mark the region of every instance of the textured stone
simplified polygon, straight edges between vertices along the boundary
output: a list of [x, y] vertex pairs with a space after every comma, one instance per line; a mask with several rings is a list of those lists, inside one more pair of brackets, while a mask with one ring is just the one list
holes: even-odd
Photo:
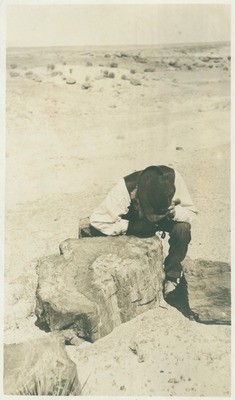
[[164, 276], [162, 265], [163, 259], [161, 242], [157, 237], [145, 239], [125, 236], [118, 237], [101, 237], [77, 239], [68, 239], [60, 245], [61, 255], [54, 255], [41, 260], [38, 266], [38, 278], [36, 314], [38, 318], [38, 325], [44, 326], [52, 330], [60, 330], [73, 329], [76, 335], [92, 342], [108, 334], [117, 326], [127, 321], [152, 307], [160, 300], [162, 293], [162, 283]]
[[[77, 375], [76, 365], [69, 358], [67, 354], [62, 340], [50, 333], [47, 338], [33, 340], [17, 344], [4, 345], [4, 394], [34, 394], [36, 390], [41, 392], [37, 394], [46, 395], [55, 394], [55, 391], [61, 390], [61, 393], [66, 393], [66, 386], [74, 395], [79, 394], [81, 390]], [[60, 383], [61, 389], [58, 388]]]
[[191, 308], [196, 312], [199, 313], [200, 319], [206, 321], [213, 323], [229, 323], [231, 319], [231, 268], [229, 264], [224, 262], [204, 260], [200, 259], [196, 260], [191, 260], [188, 256], [183, 262], [187, 280], [190, 304]]

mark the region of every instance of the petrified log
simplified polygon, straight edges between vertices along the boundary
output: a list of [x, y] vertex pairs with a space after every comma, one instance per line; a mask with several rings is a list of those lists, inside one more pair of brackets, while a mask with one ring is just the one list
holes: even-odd
[[200, 322], [215, 324], [231, 324], [231, 268], [229, 264], [224, 262], [199, 259], [195, 260], [192, 260], [187, 256], [183, 263], [187, 279], [190, 304], [191, 308], [197, 313], [199, 313], [200, 318]]
[[38, 279], [36, 313], [38, 319], [37, 324], [52, 331], [72, 329], [77, 337], [82, 337], [92, 342], [110, 333], [115, 327], [149, 309], [159, 302], [162, 295], [162, 284], [164, 276], [163, 267], [163, 255], [161, 242], [158, 237], [144, 239], [128, 236], [102, 237], [75, 239], [68, 239], [60, 245], [61, 254], [47, 257], [38, 263]]

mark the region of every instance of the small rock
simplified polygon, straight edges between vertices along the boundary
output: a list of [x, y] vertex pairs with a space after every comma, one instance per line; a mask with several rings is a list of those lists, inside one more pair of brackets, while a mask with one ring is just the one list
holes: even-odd
[[82, 89], [88, 89], [92, 87], [93, 86], [89, 83], [87, 82], [82, 84]]
[[70, 78], [66, 78], [66, 84], [76, 84], [76, 80], [74, 78], [68, 77]]
[[132, 78], [131, 80], [130, 78], [130, 83], [135, 86], [141, 85], [141, 82], [139, 80]]
[[205, 62], [209, 62], [210, 61], [210, 57], [200, 57], [201, 61]]

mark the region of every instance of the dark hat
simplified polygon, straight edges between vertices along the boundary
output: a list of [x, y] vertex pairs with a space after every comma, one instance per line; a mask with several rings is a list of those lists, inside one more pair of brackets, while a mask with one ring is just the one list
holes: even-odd
[[172, 199], [175, 193], [175, 187], [174, 183], [175, 179], [175, 172], [172, 168], [162, 165], [158, 166], [151, 166], [145, 169], [141, 174], [139, 179], [137, 195], [144, 214], [147, 219], [151, 222], [156, 222], [165, 216], [166, 212], [172, 201]]

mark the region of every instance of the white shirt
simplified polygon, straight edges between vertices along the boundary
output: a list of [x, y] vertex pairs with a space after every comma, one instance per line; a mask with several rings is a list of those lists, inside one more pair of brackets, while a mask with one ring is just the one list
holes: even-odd
[[[118, 182], [110, 191], [104, 200], [99, 205], [90, 217], [90, 222], [93, 227], [107, 235], [116, 235], [125, 234], [128, 228], [129, 221], [121, 218], [121, 216], [127, 214], [131, 201], [129, 193], [126, 186], [124, 178], [121, 178]], [[191, 223], [198, 211], [193, 203], [190, 195], [181, 175], [175, 170], [175, 182], [174, 182], [176, 190], [172, 201], [179, 200], [181, 203], [175, 206], [175, 214], [174, 221]]]

